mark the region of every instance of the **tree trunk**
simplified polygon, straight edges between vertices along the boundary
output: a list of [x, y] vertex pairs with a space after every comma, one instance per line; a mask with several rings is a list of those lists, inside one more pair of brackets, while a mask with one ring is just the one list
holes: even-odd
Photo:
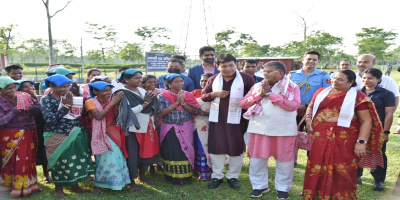
[[53, 43], [51, 27], [51, 16], [49, 12], [49, 1], [46, 1], [47, 20], [48, 22], [48, 36], [49, 40], [48, 38], [49, 46], [49, 65], [55, 64], [54, 63], [54, 56]]

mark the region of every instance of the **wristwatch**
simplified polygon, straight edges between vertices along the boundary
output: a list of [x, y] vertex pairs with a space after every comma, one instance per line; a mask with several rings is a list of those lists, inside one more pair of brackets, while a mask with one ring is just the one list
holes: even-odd
[[358, 143], [362, 144], [366, 144], [367, 142], [368, 141], [361, 140], [357, 140]]
[[385, 134], [390, 134], [390, 131], [384, 131]]
[[273, 92], [269, 92], [264, 95], [267, 96], [271, 94]]

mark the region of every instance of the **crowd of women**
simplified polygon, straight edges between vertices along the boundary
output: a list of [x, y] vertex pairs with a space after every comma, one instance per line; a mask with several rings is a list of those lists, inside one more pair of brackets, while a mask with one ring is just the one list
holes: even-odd
[[[141, 183], [153, 186], [152, 182], [146, 178], [146, 172], [150, 167], [150, 175], [156, 175], [155, 169], [162, 171], [164, 175], [163, 181], [168, 181], [179, 187], [192, 180], [194, 174], [201, 180], [210, 180], [212, 171], [208, 149], [208, 127], [211, 102], [206, 102], [201, 98], [202, 90], [198, 89], [191, 92], [184, 91], [184, 77], [176, 73], [170, 73], [164, 76], [166, 89], [157, 88], [157, 78], [151, 74], [143, 75], [141, 71], [134, 69], [122, 69], [116, 81], [106, 76], [102, 76], [99, 69], [88, 69], [86, 84], [80, 85], [73, 82], [73, 72], [60, 65], [51, 65], [46, 72], [48, 76], [40, 86], [43, 95], [37, 95], [33, 82], [25, 80], [15, 80], [11, 77], [0, 77], [0, 126], [2, 163], [0, 181], [0, 191], [9, 193], [11, 197], [27, 196], [41, 190], [37, 183], [36, 160], [42, 164], [46, 183], [55, 183], [55, 197], [65, 197], [64, 187], [70, 187], [72, 192], [85, 193], [90, 192], [77, 184], [86, 180], [93, 180], [93, 193], [102, 194], [102, 188], [121, 190], [128, 184], [132, 191], [142, 191], [141, 187], [135, 183], [135, 177]], [[346, 193], [346, 198], [356, 198], [357, 183], [357, 169], [364, 167], [378, 169], [387, 165], [387, 160], [381, 149], [384, 142], [383, 127], [387, 126], [392, 118], [385, 113], [392, 112], [395, 106], [394, 94], [378, 86], [383, 73], [378, 69], [371, 68], [365, 71], [363, 77], [364, 86], [360, 91], [356, 91], [356, 74], [350, 70], [339, 71], [333, 79], [331, 87], [322, 88], [316, 92], [305, 114], [307, 130], [312, 133], [312, 149], [319, 149], [310, 152], [305, 173], [303, 196], [307, 199], [343, 198], [342, 194]], [[300, 103], [299, 92], [296, 85], [286, 78], [284, 69], [280, 78], [275, 81], [257, 83], [244, 99], [250, 97], [258, 87], [261, 95], [257, 101], [239, 102], [247, 108], [258, 105], [265, 109], [262, 99], [267, 99], [275, 83], [287, 83], [292, 90], [284, 94], [280, 106], [295, 112]], [[267, 65], [265, 69], [272, 69], [276, 71], [266, 71], [265, 76], [272, 80], [274, 72], [280, 71], [277, 65]], [[206, 73], [201, 76], [200, 85], [205, 88], [208, 80], [214, 74]], [[256, 135], [250, 135], [251, 145], [266, 139]], [[289, 106], [288, 101], [298, 101]], [[255, 150], [251, 150], [250, 154], [256, 154]], [[259, 190], [260, 194], [268, 191], [264, 190]]]

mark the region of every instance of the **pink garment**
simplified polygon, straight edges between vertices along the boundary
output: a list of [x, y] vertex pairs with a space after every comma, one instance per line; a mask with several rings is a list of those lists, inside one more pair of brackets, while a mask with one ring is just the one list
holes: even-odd
[[248, 149], [248, 156], [252, 158], [268, 158], [274, 156], [277, 160], [282, 161], [291, 161], [295, 152], [295, 147], [297, 139], [297, 136], [270, 136], [258, 134], [251, 133], [249, 134]]
[[84, 91], [82, 95], [84, 97], [84, 101], [89, 99], [91, 98], [89, 88], [89, 84], [84, 84], [86, 85], [82, 85], [81, 87]]
[[160, 137], [160, 145], [165, 137], [169, 130], [173, 127], [175, 131], [175, 133], [180, 142], [182, 151], [183, 151], [188, 159], [188, 160], [191, 165], [193, 169], [194, 167], [194, 161], [195, 155], [193, 143], [193, 125], [192, 121], [188, 121], [183, 123], [183, 125], [171, 124], [166, 124], [162, 122], [161, 124]]
[[202, 63], [202, 67], [205, 75], [205, 73], [210, 73], [214, 74], [215, 72], [216, 64], [214, 63], [212, 68], [208, 70], [208, 69], [205, 68], [203, 64]]
[[[287, 100], [287, 99], [280, 95], [274, 94], [273, 93], [269, 95], [268, 94], [268, 98], [273, 104], [278, 106], [285, 110], [290, 111], [298, 110], [297, 109], [300, 102], [301, 102], [300, 97], [300, 91], [298, 87], [294, 87], [294, 97], [292, 101]], [[263, 97], [258, 94], [260, 93], [254, 92], [254, 88], [258, 83], [252, 87], [245, 97], [243, 97], [240, 101], [240, 106], [244, 109], [248, 109], [253, 106], [259, 103]], [[259, 109], [261, 108], [256, 108]]]
[[28, 93], [24, 92], [17, 91], [15, 94], [15, 95], [17, 99], [17, 109], [25, 110], [29, 110], [30, 105], [33, 105], [33, 102], [31, 97]]
[[43, 95], [45, 96], [46, 95], [51, 92], [52, 92], [52, 88], [48, 87], [50, 88], [48, 88], [45, 90]]
[[[107, 137], [106, 132], [107, 125], [106, 121], [106, 117], [105, 116], [102, 120], [98, 120], [93, 117], [92, 124], [92, 135], [91, 146], [93, 155], [99, 155], [104, 153], [108, 151], [109, 150], [113, 151], [110, 142]], [[88, 100], [93, 102], [99, 112], [103, 111], [103, 107], [96, 98], [92, 98], [94, 99]], [[109, 99], [107, 103], [111, 102], [110, 101]]]

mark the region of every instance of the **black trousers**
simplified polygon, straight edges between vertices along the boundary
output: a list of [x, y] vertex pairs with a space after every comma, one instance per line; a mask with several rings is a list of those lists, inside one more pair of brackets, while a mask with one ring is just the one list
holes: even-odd
[[136, 135], [137, 134], [133, 132], [129, 132], [129, 134], [126, 138], [125, 144], [127, 149], [128, 155], [127, 164], [131, 181], [134, 181], [134, 177], [135, 179], [137, 174], [138, 169], [143, 172], [146, 172], [153, 161], [153, 158], [140, 158], [139, 153], [140, 146], [137, 139]]
[[[386, 149], [386, 143], [384, 143], [382, 147], [382, 150], [384, 162], [384, 168], [380, 167], [382, 166], [377, 166], [377, 169], [375, 170], [370, 170], [371, 175], [374, 177], [375, 182], [384, 182], [386, 177], [387, 169], [387, 157], [385, 153]], [[361, 177], [363, 173], [363, 168], [358, 167], [358, 177]]]

